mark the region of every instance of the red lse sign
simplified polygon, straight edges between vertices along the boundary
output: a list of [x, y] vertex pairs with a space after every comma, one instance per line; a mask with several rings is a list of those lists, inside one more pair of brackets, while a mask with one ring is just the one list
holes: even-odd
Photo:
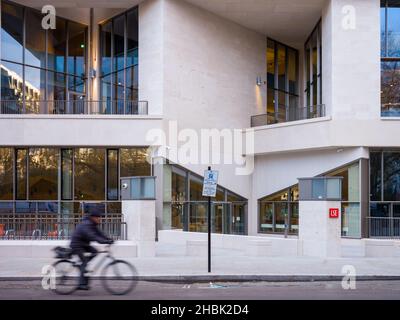
[[329, 211], [329, 218], [338, 218], [339, 216], [339, 209], [337, 208], [330, 208]]

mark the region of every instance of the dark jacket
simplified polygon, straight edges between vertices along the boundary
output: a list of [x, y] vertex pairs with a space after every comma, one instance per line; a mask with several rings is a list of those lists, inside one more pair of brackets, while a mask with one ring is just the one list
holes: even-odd
[[89, 246], [91, 241], [94, 241], [102, 244], [106, 244], [111, 242], [111, 240], [99, 230], [97, 226], [89, 217], [85, 217], [72, 234], [70, 247], [73, 249], [85, 248], [85, 247]]

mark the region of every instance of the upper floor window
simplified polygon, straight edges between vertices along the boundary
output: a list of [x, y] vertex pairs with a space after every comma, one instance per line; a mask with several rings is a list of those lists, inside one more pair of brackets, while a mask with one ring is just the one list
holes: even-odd
[[321, 27], [321, 23], [319, 22], [309, 37], [305, 45], [305, 59], [304, 63], [305, 67], [305, 75], [306, 83], [305, 96], [307, 112], [321, 112], [322, 98], [322, 47], [321, 42], [322, 36]]
[[107, 113], [136, 113], [138, 97], [138, 50], [139, 46], [138, 31], [138, 8], [136, 7], [124, 13], [107, 21], [100, 25], [101, 59], [101, 100], [106, 102]]
[[86, 68], [87, 26], [58, 17], [56, 19], [56, 30], [46, 30], [42, 28], [41, 23], [43, 16], [40, 11], [2, 0], [1, 11], [1, 113], [59, 113], [63, 110], [54, 110], [62, 107], [62, 103], [45, 104], [40, 102], [45, 100], [56, 101], [62, 101], [73, 99], [72, 95], [85, 96]]
[[267, 108], [268, 124], [283, 122], [294, 120], [298, 106], [299, 97], [298, 96], [298, 51], [274, 40], [268, 38], [267, 43]]
[[400, 1], [388, 0], [381, 0], [381, 24], [380, 22], [381, 30], [381, 115], [386, 117], [395, 116], [400, 116]]

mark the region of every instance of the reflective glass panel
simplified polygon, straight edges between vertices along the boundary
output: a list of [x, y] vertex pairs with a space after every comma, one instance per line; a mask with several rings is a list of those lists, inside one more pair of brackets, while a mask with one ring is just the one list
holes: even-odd
[[0, 148], [0, 200], [13, 200], [13, 148]]
[[73, 150], [71, 149], [63, 149], [61, 152], [61, 194], [62, 200], [72, 200], [73, 196], [72, 197], [73, 189], [73, 169], [72, 165], [73, 159]]
[[25, 60], [25, 64], [33, 66], [40, 68], [46, 68], [46, 33], [41, 24], [42, 22], [42, 16], [40, 12], [35, 10], [25, 9], [27, 10], [26, 19], [26, 37]]
[[19, 6], [3, 2], [2, 1], [1, 8], [1, 58], [4, 59], [22, 63], [23, 51], [23, 8]]
[[381, 64], [381, 108], [382, 106], [381, 112], [382, 116], [400, 116], [400, 91], [398, 90], [398, 86], [400, 82], [400, 61], [393, 61], [387, 62], [383, 61]]
[[99, 148], [79, 148], [74, 150], [75, 167], [74, 168], [74, 179], [75, 191], [74, 196], [76, 200], [105, 200], [105, 149]]
[[49, 29], [48, 34], [48, 69], [59, 72], [65, 72], [65, 61], [67, 38], [67, 32], [66, 21], [60, 18], [56, 18], [56, 29]]
[[19, 200], [26, 200], [27, 198], [27, 158], [28, 152], [27, 154], [27, 149], [18, 149], [14, 152], [16, 152], [16, 167], [15, 171], [16, 177], [16, 199]]
[[134, 10], [129, 11], [127, 15], [127, 67], [138, 64], [138, 25], [139, 27], [138, 18], [138, 10], [136, 9], [132, 9]]
[[384, 170], [384, 201], [400, 201], [400, 152], [383, 152]]
[[1, 70], [1, 103], [2, 113], [19, 113], [22, 111], [23, 91], [23, 70], [22, 65], [2, 61]]
[[113, 30], [113, 37], [114, 43], [113, 41], [114, 51], [114, 70], [120, 70], [124, 68], [124, 34], [125, 30], [124, 26], [125, 22], [125, 15], [122, 15], [114, 19]]
[[389, 6], [387, 10], [387, 52], [389, 57], [400, 57], [400, 7], [399, 9], [400, 3], [395, 3], [397, 4], [393, 4], [393, 7]]
[[272, 232], [273, 230], [273, 218], [274, 212], [273, 207], [273, 203], [261, 202], [260, 205], [260, 224], [259, 229], [260, 227], [260, 232]]
[[112, 25], [111, 21], [101, 25], [101, 53], [102, 61], [101, 59], [102, 65], [102, 74], [107, 74], [111, 72], [111, 33]]
[[87, 27], [81, 24], [75, 22], [69, 21], [68, 26], [69, 37], [68, 42], [68, 48], [67, 67], [68, 73], [81, 77], [85, 77], [85, 62], [86, 40], [86, 33]]
[[370, 155], [370, 200], [373, 201], [381, 201], [382, 199], [382, 194], [381, 196], [382, 188], [382, 183], [381, 179], [382, 171], [382, 160], [381, 162], [382, 154], [379, 152], [371, 152]]
[[48, 148], [31, 148], [29, 151], [29, 200], [58, 200], [58, 166], [59, 154], [58, 149]]
[[147, 148], [143, 147], [143, 148], [137, 147], [139, 148], [124, 148], [120, 149], [120, 156], [121, 158], [120, 162], [121, 167], [120, 171], [121, 177], [142, 176], [147, 176], [151, 175], [151, 165], [147, 161]]
[[118, 150], [107, 150], [107, 199], [110, 200], [118, 200]]

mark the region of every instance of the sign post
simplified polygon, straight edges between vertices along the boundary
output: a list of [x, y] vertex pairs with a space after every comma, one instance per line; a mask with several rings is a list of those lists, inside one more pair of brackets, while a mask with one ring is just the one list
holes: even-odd
[[209, 169], [204, 171], [204, 175], [203, 190], [202, 195], [208, 197], [208, 271], [210, 274], [211, 270], [211, 230], [212, 226], [211, 221], [211, 197], [215, 197], [217, 189], [218, 171], [213, 170], [212, 171], [210, 166], [207, 168]]

